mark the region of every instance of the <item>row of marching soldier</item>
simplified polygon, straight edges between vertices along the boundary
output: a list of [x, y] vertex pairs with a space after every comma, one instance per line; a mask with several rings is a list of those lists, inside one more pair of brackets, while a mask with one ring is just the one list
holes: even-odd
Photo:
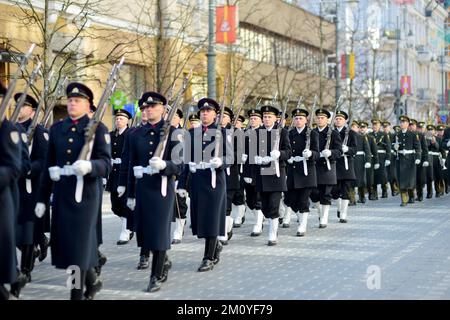
[[[303, 238], [307, 232], [311, 202], [317, 210], [321, 230], [328, 226], [332, 200], [337, 200], [338, 222], [349, 222], [349, 207], [356, 205], [356, 193], [363, 204], [367, 192], [370, 200], [378, 200], [377, 186], [381, 184], [382, 198], [386, 198], [388, 182], [393, 196], [400, 192], [402, 206], [423, 200], [423, 188], [427, 184], [427, 199], [435, 189], [436, 197], [448, 192], [447, 154], [450, 144], [450, 129], [428, 125], [425, 133], [416, 127], [425, 127], [407, 116], [400, 117], [400, 127], [391, 132], [389, 122], [372, 119], [372, 133], [367, 133], [368, 123], [364, 121], [350, 121], [348, 113], [338, 108], [333, 112], [313, 106], [298, 105], [291, 113], [291, 127], [284, 125], [287, 115], [287, 102], [279, 109], [275, 103], [270, 103], [247, 110], [248, 126], [244, 127], [245, 120], [238, 107], [235, 115], [233, 108], [207, 98], [199, 100], [194, 113], [178, 108], [187, 83], [170, 105], [166, 97], [156, 92], [145, 92], [139, 99], [141, 118], [138, 122], [133, 110], [122, 108], [115, 111], [115, 130], [111, 132], [100, 122], [106, 100], [102, 97], [96, 111], [92, 90], [82, 83], [70, 83], [66, 88], [68, 117], [53, 124], [49, 130], [36, 123], [40, 103], [30, 95], [19, 93], [15, 94], [17, 119], [0, 119], [0, 176], [0, 194], [3, 211], [1, 218], [0, 287], [2, 299], [19, 297], [21, 289], [30, 281], [35, 259], [45, 260], [48, 242], [45, 232], [50, 232], [51, 260], [56, 268], [73, 270], [74, 284], [70, 289], [70, 299], [93, 299], [103, 286], [100, 274], [106, 258], [98, 249], [102, 242], [101, 213], [104, 178], [110, 195], [112, 212], [121, 218], [122, 226], [117, 245], [126, 245], [135, 235], [140, 249], [137, 269], [144, 270], [151, 268], [147, 292], [159, 291], [168, 277], [173, 264], [168, 254], [171, 246], [182, 242], [186, 221], [189, 216], [192, 234], [204, 240], [204, 252], [197, 272], [211, 271], [219, 262], [223, 246], [229, 244], [233, 234], [245, 221], [246, 213], [253, 212], [255, 221], [250, 237], [260, 237], [266, 224], [267, 245], [273, 247], [279, 243], [278, 227], [289, 227], [291, 216], [297, 217], [298, 225], [295, 235]], [[17, 262], [16, 247], [21, 250], [21, 262]], [[10, 96], [7, 89], [2, 86], [2, 96]], [[176, 227], [171, 235], [172, 221]]]

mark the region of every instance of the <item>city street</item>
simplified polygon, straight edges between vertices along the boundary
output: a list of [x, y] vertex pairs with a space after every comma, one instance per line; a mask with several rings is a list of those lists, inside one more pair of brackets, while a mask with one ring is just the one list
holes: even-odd
[[[336, 207], [332, 206], [328, 228], [319, 230], [316, 210], [312, 209], [309, 221], [308, 232], [305, 238], [296, 237], [296, 218], [289, 229], [279, 229], [279, 244], [274, 247], [267, 247], [267, 227], [259, 238], [253, 238], [249, 236], [254, 218], [249, 214], [243, 227], [234, 229], [234, 235], [229, 245], [224, 247], [220, 262], [211, 272], [201, 273], [195, 272], [202, 259], [204, 242], [193, 237], [186, 225], [186, 235], [182, 243], [173, 247], [169, 254], [173, 264], [168, 280], [160, 291], [152, 294], [143, 292], [148, 283], [150, 270], [136, 271], [139, 251], [134, 238], [128, 245], [117, 246], [116, 242], [120, 227], [120, 220], [110, 212], [109, 201], [105, 194], [103, 224], [104, 242], [100, 250], [107, 255], [108, 261], [101, 272], [104, 286], [97, 299], [115, 300], [128, 299], [336, 299], [450, 299], [450, 195], [401, 208], [398, 197], [369, 202], [365, 205], [350, 207], [348, 224], [337, 223]], [[22, 292], [21, 299], [69, 299], [69, 290], [65, 287], [66, 279], [65, 271], [52, 268], [49, 257], [42, 263], [37, 265], [32, 275], [33, 280]]]

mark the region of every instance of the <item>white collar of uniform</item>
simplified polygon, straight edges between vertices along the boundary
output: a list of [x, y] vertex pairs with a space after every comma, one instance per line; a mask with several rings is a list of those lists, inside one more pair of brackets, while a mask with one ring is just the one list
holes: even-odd
[[319, 132], [321, 132], [327, 128], [329, 126], [325, 126], [325, 127], [321, 129], [320, 127], [317, 127]]
[[273, 124], [270, 128], [266, 128], [265, 126], [265, 129], [269, 132], [273, 129], [274, 125]]
[[336, 129], [337, 129], [339, 133], [346, 127], [344, 126], [340, 128], [336, 127]]
[[119, 135], [121, 135], [127, 128], [128, 127], [124, 127], [123, 129], [118, 130]]
[[404, 130], [402, 129], [401, 131], [403, 134], [407, 132], [408, 130], [409, 129]]
[[306, 126], [301, 127], [303, 128], [296, 128], [297, 132], [300, 134], [303, 132]]

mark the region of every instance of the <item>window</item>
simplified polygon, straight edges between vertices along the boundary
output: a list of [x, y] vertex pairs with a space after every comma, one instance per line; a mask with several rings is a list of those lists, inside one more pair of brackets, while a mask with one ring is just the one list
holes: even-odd
[[130, 102], [140, 98], [142, 94], [146, 91], [147, 85], [145, 74], [145, 67], [138, 65], [128, 64], [124, 64], [119, 74], [119, 79], [117, 85], [117, 90], [120, 90], [124, 92], [128, 98]]

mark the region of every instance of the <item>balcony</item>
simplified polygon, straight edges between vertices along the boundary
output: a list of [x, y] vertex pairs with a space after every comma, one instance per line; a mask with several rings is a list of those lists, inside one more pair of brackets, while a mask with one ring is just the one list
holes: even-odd
[[427, 46], [423, 45], [418, 45], [417, 47], [416, 45], [417, 57], [417, 61], [422, 64], [427, 64], [431, 62], [433, 57], [433, 56], [430, 50]]
[[397, 44], [397, 40], [396, 29], [382, 29], [381, 32], [380, 50], [385, 51], [395, 50]]
[[384, 98], [391, 97], [395, 97], [396, 87], [395, 82], [392, 80], [381, 80], [380, 83], [380, 95], [386, 97]]
[[419, 100], [424, 101], [432, 101], [436, 99], [436, 93], [434, 89], [428, 88], [419, 88], [417, 91], [417, 95]]

